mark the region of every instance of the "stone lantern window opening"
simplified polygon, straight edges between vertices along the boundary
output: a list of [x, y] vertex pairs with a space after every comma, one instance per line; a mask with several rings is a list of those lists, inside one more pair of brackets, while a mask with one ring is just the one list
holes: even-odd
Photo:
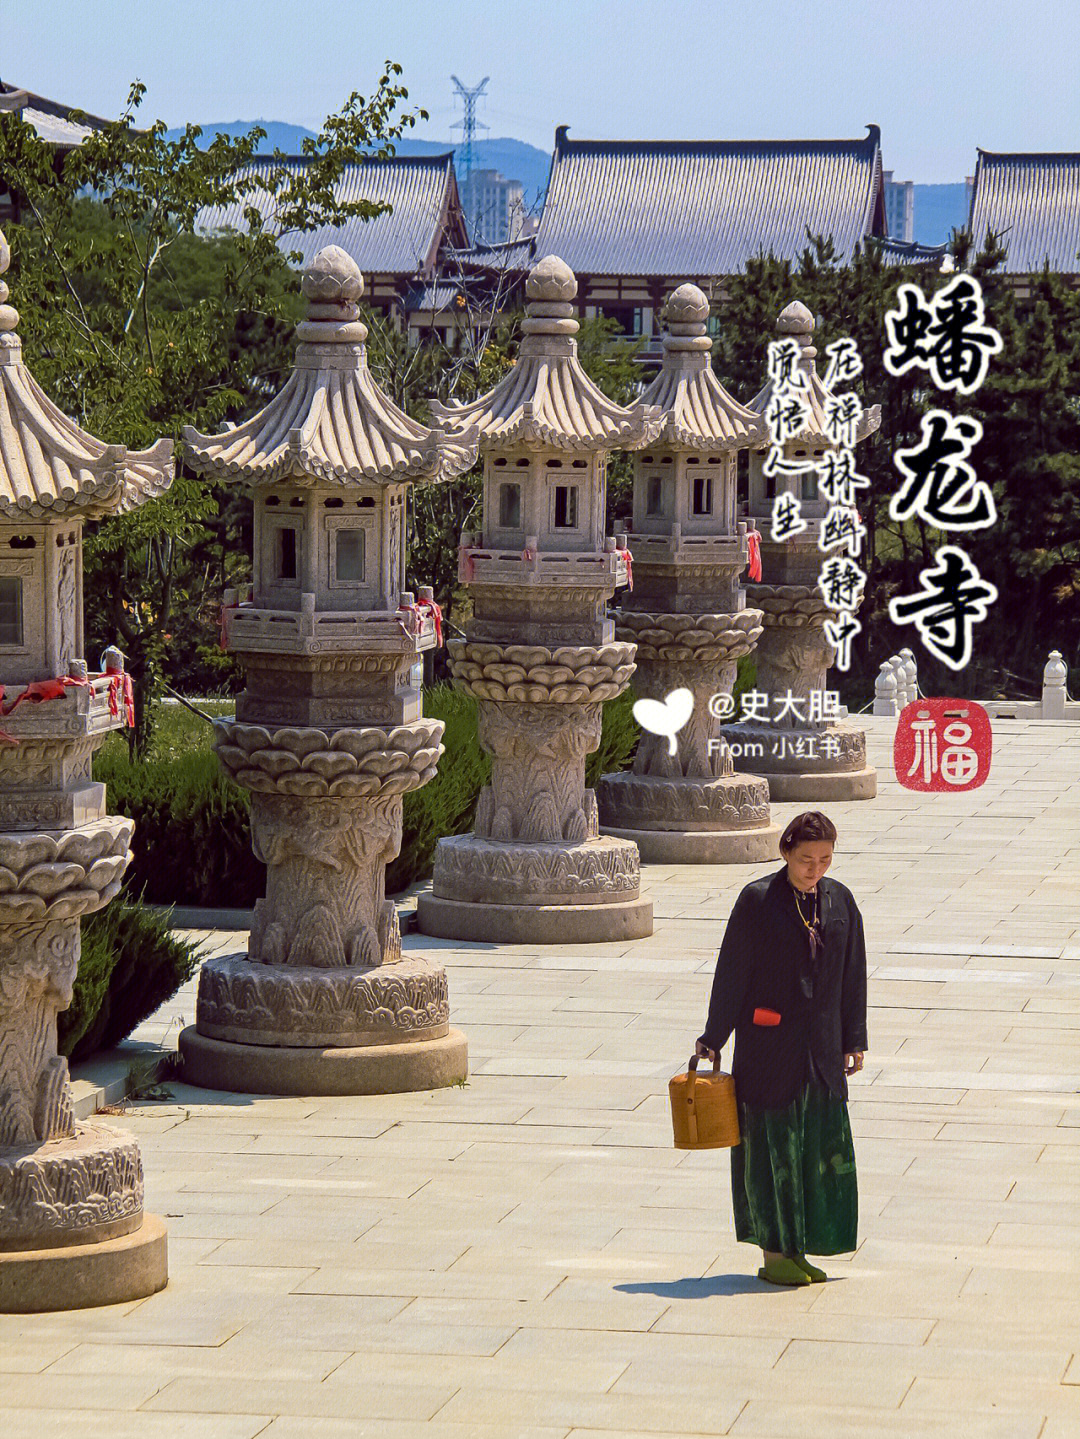
[[502, 482], [499, 487], [499, 529], [521, 530], [521, 484], [510, 482]]
[[0, 648], [5, 650], [13, 648], [21, 650], [24, 644], [23, 633], [23, 581], [17, 576], [0, 574]]
[[578, 504], [578, 485], [555, 484], [553, 488], [552, 529], [579, 529]]
[[670, 478], [659, 474], [649, 474], [646, 480], [646, 498], [645, 515], [650, 518], [661, 518], [670, 517], [672, 504], [672, 486]]
[[281, 582], [299, 582], [297, 563], [298, 549], [298, 528], [292, 525], [279, 525], [274, 528], [276, 561], [275, 568], [275, 579]]
[[333, 554], [333, 571], [330, 582], [334, 585], [348, 585], [363, 584], [365, 577], [366, 537], [363, 530], [349, 527], [341, 527], [335, 531]]
[[[340, 604], [353, 608], [369, 608], [376, 600], [375, 589], [370, 578], [377, 552], [376, 517], [343, 512], [324, 515], [323, 528], [325, 539], [323, 550], [327, 590], [348, 592], [337, 597]], [[400, 587], [396, 576], [388, 576], [395, 590], [394, 602]]]
[[713, 512], [713, 499], [712, 476], [708, 474], [696, 474], [691, 478], [692, 494], [692, 513], [696, 516], [711, 516]]

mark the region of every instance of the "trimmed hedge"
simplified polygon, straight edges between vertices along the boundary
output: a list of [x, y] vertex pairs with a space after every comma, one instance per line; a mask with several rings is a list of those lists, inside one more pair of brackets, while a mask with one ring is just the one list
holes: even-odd
[[70, 1007], [58, 1016], [58, 1051], [74, 1062], [120, 1043], [192, 977], [198, 961], [197, 947], [171, 934], [169, 913], [153, 910], [139, 902], [120, 899], [83, 919], [81, 956]]

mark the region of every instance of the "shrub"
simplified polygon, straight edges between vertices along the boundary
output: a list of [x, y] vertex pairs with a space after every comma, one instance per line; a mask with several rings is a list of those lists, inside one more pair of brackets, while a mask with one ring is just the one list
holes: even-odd
[[201, 748], [169, 758], [153, 758], [141, 763], [118, 762], [115, 749], [104, 763], [95, 763], [95, 777], [107, 782], [109, 811], [129, 816], [137, 822], [133, 842], [134, 861], [128, 875], [131, 888], [149, 902], [248, 908], [265, 890], [265, 870], [251, 851], [248, 795], [224, 776], [210, 745], [209, 726]]
[[72, 1061], [78, 1061], [99, 1050], [113, 1047], [129, 1036], [142, 1021], [150, 1016], [194, 974], [198, 959], [196, 947], [170, 933], [168, 913], [154, 910], [138, 901], [120, 899], [82, 920], [82, 951], [71, 1004], [58, 1018], [58, 1049]]
[[436, 776], [427, 785], [404, 796], [401, 854], [387, 866], [386, 887], [388, 893], [398, 892], [431, 872], [436, 844], [441, 836], [467, 832], [472, 826], [480, 790], [490, 779], [491, 759], [479, 748], [476, 699], [455, 691], [446, 683], [429, 688], [424, 697], [424, 716], [442, 720], [446, 726], [442, 742], [444, 749]]

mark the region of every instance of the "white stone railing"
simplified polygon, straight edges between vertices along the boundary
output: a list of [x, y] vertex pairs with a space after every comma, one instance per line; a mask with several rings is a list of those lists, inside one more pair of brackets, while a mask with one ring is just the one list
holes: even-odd
[[[1051, 651], [1043, 672], [1041, 699], [1016, 701], [1000, 699], [979, 701], [991, 718], [1080, 721], [1080, 702], [1069, 699], [1066, 688], [1067, 670], [1060, 651]], [[904, 650], [882, 663], [875, 685], [873, 714], [897, 717], [906, 705], [922, 697], [919, 689], [915, 659], [910, 650]]]

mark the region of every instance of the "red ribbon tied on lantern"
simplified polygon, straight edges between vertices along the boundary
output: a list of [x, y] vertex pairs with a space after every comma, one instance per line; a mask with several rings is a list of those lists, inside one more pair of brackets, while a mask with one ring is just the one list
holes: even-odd
[[760, 532], [755, 529], [747, 532], [748, 552], [748, 577], [753, 581], [760, 581], [762, 577], [761, 554], [760, 546], [762, 537]]
[[625, 561], [627, 572], [627, 587], [629, 591], [633, 591], [632, 554], [628, 547], [623, 549], [618, 549], [614, 552]]
[[108, 694], [110, 713], [113, 717], [119, 717], [123, 705], [125, 727], [134, 728], [135, 719], [132, 681], [130, 675], [125, 672], [110, 672], [109, 677], [109, 690]]
[[521, 551], [521, 558], [524, 563], [529, 563], [535, 560], [536, 556], [536, 550], [527, 546]]
[[441, 607], [433, 600], [423, 599], [418, 602], [418, 609], [424, 613], [430, 614], [434, 622], [437, 646], [442, 644], [442, 614]]
[[[6, 704], [2, 703], [5, 691], [4, 686], [0, 684], [0, 713], [4, 716], [11, 715], [22, 703], [37, 703], [48, 702], [62, 697], [69, 688], [88, 687], [91, 680], [64, 676], [53, 679], [32, 682], [24, 687], [16, 697]], [[135, 723], [133, 689], [130, 675], [126, 672], [108, 671], [104, 677], [108, 679], [107, 697], [111, 717], [120, 717], [122, 704], [125, 725], [130, 728]], [[12, 743], [20, 743], [17, 737], [0, 732], [0, 739]]]
[[415, 636], [419, 633], [422, 624], [420, 607], [414, 603], [410, 605], [399, 605], [396, 613], [403, 631], [406, 635]]

